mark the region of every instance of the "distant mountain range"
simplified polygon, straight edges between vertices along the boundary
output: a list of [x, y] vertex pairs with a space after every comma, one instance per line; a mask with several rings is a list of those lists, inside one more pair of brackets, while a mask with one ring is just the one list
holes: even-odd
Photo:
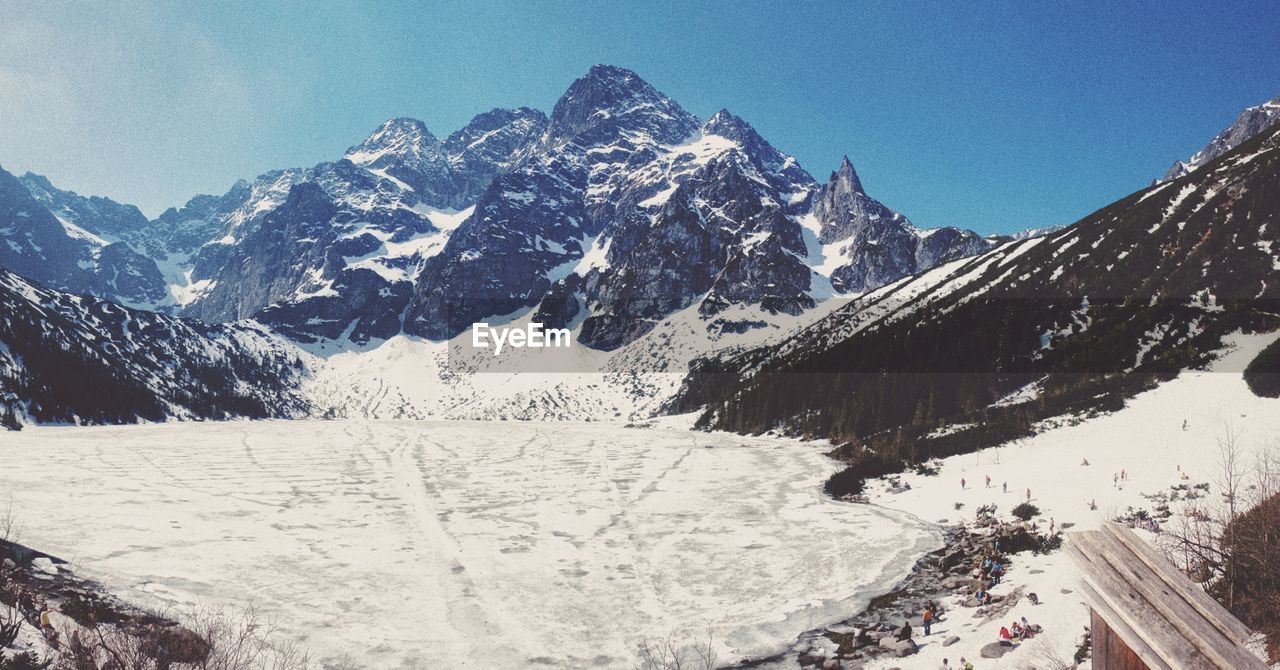
[[[1250, 110], [1184, 167], [1190, 171], [1121, 200], [1071, 226], [993, 238], [954, 228], [923, 230], [869, 195], [848, 158], [820, 182], [728, 110], [701, 121], [629, 70], [600, 65], [572, 84], [549, 115], [526, 108], [485, 112], [442, 140], [414, 119], [391, 119], [336, 161], [266, 173], [219, 196], [200, 195], [150, 221], [133, 206], [59, 190], [40, 175], [0, 173], [0, 414], [6, 424], [342, 414], [484, 418], [617, 417], [650, 411], [685, 385], [667, 409], [702, 412], [702, 426], [743, 431], [781, 430], [849, 442], [864, 471], [896, 467], [983, 440], [1008, 439], [1046, 415], [1102, 407], [1204, 358], [1232, 329], [1274, 329], [1280, 170], [1275, 129], [1263, 129], [1276, 101]], [[474, 381], [485, 363], [454, 355], [463, 330], [482, 320], [568, 327], [588, 350], [572, 360], [604, 375]], [[933, 431], [970, 423], [983, 429]], [[687, 379], [684, 366], [702, 355]]]
[[710, 320], [728, 305], [751, 305], [766, 315], [801, 313], [831, 294], [864, 292], [949, 259], [988, 250], [996, 241], [953, 227], [924, 232], [867, 194], [848, 159], [821, 185], [791, 157], [775, 149], [745, 121], [724, 110], [703, 123], [631, 71], [601, 64], [572, 84], [549, 115], [526, 108], [488, 111], [442, 140], [414, 119], [392, 119], [336, 161], [272, 172], [237, 184], [224, 196], [199, 196], [149, 222], [135, 207], [57, 189], [41, 176], [0, 174], [0, 264], [50, 287], [95, 295], [130, 306], [220, 322], [253, 317], [300, 341], [340, 340], [363, 344], [404, 333], [439, 340], [455, 336], [475, 320], [532, 311], [547, 324], [578, 329], [581, 343], [608, 351], [632, 341], [668, 315], [694, 305]]

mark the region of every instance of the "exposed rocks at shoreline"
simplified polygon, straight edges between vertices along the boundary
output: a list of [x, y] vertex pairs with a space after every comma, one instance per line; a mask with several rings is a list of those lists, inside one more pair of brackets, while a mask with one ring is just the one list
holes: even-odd
[[[101, 583], [75, 575], [66, 560], [8, 541], [0, 541], [0, 604], [18, 609], [29, 626], [45, 637], [46, 649], [39, 650], [40, 655], [51, 658], [69, 645], [76, 646], [78, 642], [60, 639], [64, 630], [90, 630], [97, 626], [109, 626], [122, 631], [131, 631], [157, 639], [161, 636], [169, 638], [189, 638], [194, 635], [174, 620], [123, 601], [112, 593]], [[39, 610], [46, 604], [50, 606], [51, 631], [41, 631]], [[34, 608], [22, 608], [18, 602], [23, 592], [29, 595]]]
[[[942, 528], [945, 545], [921, 558], [903, 580], [889, 592], [872, 599], [863, 610], [845, 620], [803, 633], [788, 652], [765, 659], [747, 659], [727, 667], [737, 669], [753, 668], [793, 658], [800, 668], [816, 670], [856, 670], [874, 659], [912, 656], [924, 643], [951, 646], [961, 638], [936, 633], [923, 637], [922, 614], [929, 603], [938, 604], [953, 596], [964, 597], [962, 608], [938, 611], [939, 621], [951, 617], [972, 617], [991, 622], [1000, 621], [1021, 599], [1032, 596], [1019, 587], [1004, 595], [991, 595], [989, 603], [979, 604], [973, 596], [982, 584], [972, 571], [987, 557], [998, 557], [1008, 566], [1010, 555], [1026, 551], [1056, 548], [1055, 536], [1038, 533], [1032, 524], [990, 521], [984, 526], [955, 525]], [[911, 624], [911, 637], [899, 639], [905, 622]]]

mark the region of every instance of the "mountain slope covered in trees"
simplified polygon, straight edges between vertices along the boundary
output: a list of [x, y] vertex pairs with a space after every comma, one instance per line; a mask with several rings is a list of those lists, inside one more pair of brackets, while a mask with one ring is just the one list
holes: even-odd
[[174, 418], [203, 419], [287, 417], [303, 415], [309, 408], [296, 389], [307, 370], [303, 352], [255, 324], [208, 325], [150, 312], [129, 309], [104, 299], [60, 292], [39, 287], [7, 270], [0, 269], [0, 421], [10, 429], [25, 423], [126, 423]]

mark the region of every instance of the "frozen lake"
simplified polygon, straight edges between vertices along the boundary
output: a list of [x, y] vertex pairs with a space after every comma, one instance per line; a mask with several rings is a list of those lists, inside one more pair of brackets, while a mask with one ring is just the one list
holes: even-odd
[[712, 630], [723, 660], [777, 650], [805, 630], [849, 613], [905, 574], [918, 556], [941, 543], [935, 532], [913, 518], [878, 508], [838, 503], [822, 496], [821, 483], [836, 466], [814, 444], [657, 428], [638, 429], [606, 424], [304, 421], [185, 424], [94, 428], [34, 428], [0, 435], [0, 498], [11, 494], [24, 524], [21, 541], [77, 563], [80, 574], [99, 577], [127, 598], [219, 605], [252, 601], [276, 617], [284, 630], [325, 658], [349, 653], [368, 668], [552, 667], [632, 667], [641, 637]]

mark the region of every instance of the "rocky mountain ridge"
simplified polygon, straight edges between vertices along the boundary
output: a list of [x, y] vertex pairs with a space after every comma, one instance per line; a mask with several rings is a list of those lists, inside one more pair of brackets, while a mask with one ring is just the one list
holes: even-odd
[[[715, 328], [750, 328], [776, 314], [793, 315], [836, 293], [865, 291], [946, 259], [983, 250], [994, 243], [966, 230], [922, 231], [862, 191], [839, 194], [840, 184], [819, 185], [793, 158], [775, 149], [744, 120], [724, 110], [704, 123], [630, 70], [600, 64], [573, 83], [548, 115], [526, 108], [487, 111], [442, 140], [418, 120], [393, 117], [334, 162], [276, 171], [236, 184], [223, 196], [199, 196], [149, 222], [131, 207], [59, 190], [33, 174], [22, 181], [41, 207], [47, 247], [68, 259], [57, 265], [20, 243], [7, 266], [34, 273], [36, 279], [56, 287], [215, 322], [256, 318], [303, 343], [341, 340], [363, 346], [402, 333], [439, 340], [454, 337], [474, 321], [533, 312], [550, 324], [580, 329], [579, 342], [604, 350], [622, 347], [676, 311], [695, 306]], [[761, 315], [729, 324], [720, 316], [727, 305], [749, 305]]]

